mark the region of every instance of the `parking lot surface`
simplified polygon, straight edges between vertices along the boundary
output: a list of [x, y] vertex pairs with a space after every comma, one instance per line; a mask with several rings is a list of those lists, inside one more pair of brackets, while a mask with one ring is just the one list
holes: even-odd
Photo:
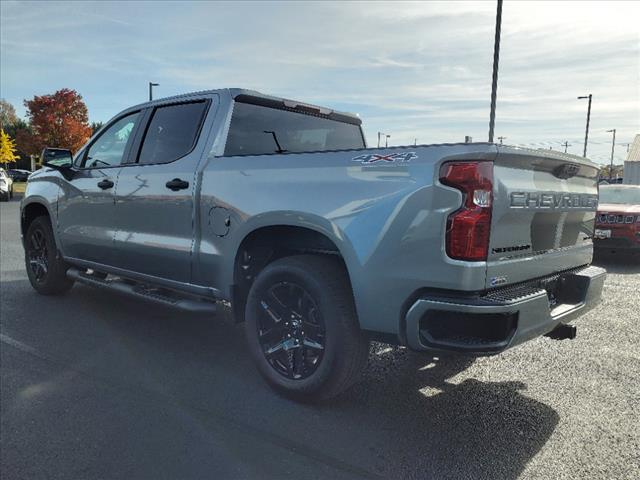
[[372, 349], [368, 368], [360, 384], [341, 398], [321, 406], [299, 405], [275, 395], [262, 381], [247, 355], [241, 326], [232, 326], [203, 316], [189, 315], [78, 285], [64, 297], [39, 297], [28, 284], [19, 236], [18, 201], [0, 204], [1, 237], [0, 372], [0, 477], [4, 479], [68, 478], [145, 479], [392, 478], [484, 478], [493, 479], [528, 478], [640, 478], [640, 263], [617, 257], [597, 260], [609, 270], [601, 305], [577, 321], [578, 337], [571, 342], [540, 338], [494, 358], [434, 358], [377, 343]]

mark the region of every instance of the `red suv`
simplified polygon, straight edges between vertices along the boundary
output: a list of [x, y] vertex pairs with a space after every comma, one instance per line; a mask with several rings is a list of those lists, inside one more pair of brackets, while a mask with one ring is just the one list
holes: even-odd
[[601, 185], [599, 191], [599, 201], [596, 219], [594, 237], [594, 245], [597, 249], [608, 250], [640, 251], [640, 185]]

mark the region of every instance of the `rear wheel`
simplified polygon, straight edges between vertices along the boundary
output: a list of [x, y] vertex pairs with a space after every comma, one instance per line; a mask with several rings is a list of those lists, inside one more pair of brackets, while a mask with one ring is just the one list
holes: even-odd
[[62, 259], [56, 247], [51, 225], [48, 217], [41, 216], [34, 219], [29, 226], [25, 238], [25, 260], [28, 277], [33, 288], [39, 293], [46, 295], [55, 295], [64, 293], [72, 287], [74, 282], [66, 276], [68, 266]]
[[247, 300], [245, 325], [249, 346], [259, 371], [273, 389], [289, 397], [302, 401], [319, 401], [336, 396], [356, 382], [367, 360], [369, 342], [359, 328], [350, 285], [344, 268], [336, 259], [329, 256], [300, 255], [281, 259], [270, 264], [259, 274], [251, 289]]

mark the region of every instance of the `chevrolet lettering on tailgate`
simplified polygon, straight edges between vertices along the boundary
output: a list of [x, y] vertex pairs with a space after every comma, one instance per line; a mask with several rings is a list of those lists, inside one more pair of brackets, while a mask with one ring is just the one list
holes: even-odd
[[526, 192], [512, 192], [510, 196], [511, 203], [510, 204], [511, 208], [548, 209], [595, 209], [598, 202], [598, 195], [583, 194]]

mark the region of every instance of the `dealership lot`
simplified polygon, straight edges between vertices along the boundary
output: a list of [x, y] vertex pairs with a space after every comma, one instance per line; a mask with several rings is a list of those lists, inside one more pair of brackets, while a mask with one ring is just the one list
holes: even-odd
[[138, 302], [78, 285], [65, 297], [42, 297], [33, 292], [27, 280], [19, 238], [18, 201], [0, 204], [1, 251], [0, 398], [1, 403], [0, 458], [1, 478], [282, 478], [289, 475], [303, 478], [639, 478], [640, 474], [640, 339], [639, 318], [640, 262], [626, 258], [597, 259], [609, 272], [601, 305], [578, 321], [578, 339], [560, 342], [541, 338], [494, 358], [433, 358], [384, 345], [374, 346], [363, 382], [345, 396], [323, 406], [299, 405], [275, 396], [260, 379], [245, 349], [242, 328]]

